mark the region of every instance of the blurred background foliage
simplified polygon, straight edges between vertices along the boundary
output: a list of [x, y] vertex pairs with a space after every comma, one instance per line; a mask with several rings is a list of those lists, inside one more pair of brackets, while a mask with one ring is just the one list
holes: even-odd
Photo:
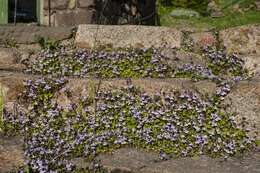
[[[260, 24], [260, 0], [158, 0], [157, 5], [158, 13], [161, 25], [166, 26], [170, 26], [178, 28], [185, 28], [189, 27], [199, 29], [197, 30], [214, 29], [223, 29], [242, 25], [251, 24]], [[201, 15], [199, 17], [190, 15], [174, 15], [172, 14], [177, 11], [180, 12], [185, 9], [184, 13], [187, 14], [187, 9], [194, 13], [195, 11]]]

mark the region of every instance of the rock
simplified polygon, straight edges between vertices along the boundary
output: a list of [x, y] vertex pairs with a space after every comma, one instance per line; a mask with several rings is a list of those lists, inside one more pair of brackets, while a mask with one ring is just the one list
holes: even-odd
[[166, 56], [168, 58], [163, 60], [163, 61], [173, 67], [177, 68], [186, 64], [193, 64], [197, 65], [206, 66], [207, 64], [207, 62], [205, 58], [201, 56], [201, 55], [186, 51], [182, 50], [168, 49], [163, 49], [162, 54]]
[[190, 36], [193, 41], [195, 49], [199, 51], [201, 48], [206, 47], [208, 46], [213, 47], [217, 45], [217, 40], [214, 35], [213, 33], [209, 32], [202, 32], [198, 33], [194, 33], [190, 35]]
[[[259, 166], [260, 158], [260, 153], [256, 151], [256, 152], [241, 158], [232, 158], [227, 160], [219, 159], [215, 158], [215, 159], [204, 156], [199, 157], [195, 158], [179, 158], [174, 160], [170, 160], [156, 163], [153, 163], [150, 165], [142, 168], [139, 172], [144, 173], [199, 173], [248, 173], [248, 172], [252, 173], [256, 173], [260, 171], [260, 164]], [[131, 164], [130, 162], [129, 165]]]
[[[206, 156], [195, 157], [191, 158], [182, 158], [172, 159], [165, 161], [160, 160], [157, 153], [151, 152], [145, 150], [133, 148], [122, 148], [117, 150], [112, 153], [103, 154], [99, 155], [97, 159], [100, 160], [101, 164], [105, 169], [109, 173], [191, 173], [231, 173], [258, 173], [260, 169], [260, 152], [255, 151], [242, 157], [238, 157], [230, 158], [226, 160], [218, 158], [210, 158]], [[86, 168], [90, 164], [82, 159], [76, 161], [78, 168]]]
[[95, 3], [95, 1], [93, 0], [78, 0], [77, 3], [78, 1], [77, 5], [78, 3], [78, 7], [83, 8], [87, 8], [94, 7]]
[[30, 78], [30, 77], [25, 75], [13, 73], [11, 72], [1, 72], [0, 75], [0, 85], [2, 89], [5, 103], [18, 101], [17, 100], [18, 96], [24, 89], [23, 85], [23, 81]]
[[209, 4], [208, 3], [207, 11], [210, 13], [211, 17], [222, 17], [223, 15], [223, 14], [220, 8], [217, 4], [215, 0], [211, 0]]
[[252, 54], [256, 54], [260, 55], [260, 25], [249, 25], [245, 26], [241, 26], [228, 29], [220, 31], [220, 39], [225, 47], [226, 47], [229, 53], [234, 52], [245, 55]]
[[158, 159], [158, 154], [149, 152], [145, 152], [144, 150], [141, 150], [129, 148], [123, 148], [116, 151], [112, 154], [103, 154], [98, 157], [101, 161], [101, 163], [104, 167], [110, 173], [116, 173], [114, 172], [123, 173], [133, 173], [142, 172], [141, 169], [145, 167], [149, 166], [155, 163]]
[[68, 11], [57, 11], [57, 13], [55, 15], [55, 26], [76, 26], [81, 24], [92, 23], [92, 19], [94, 14], [94, 11], [89, 10], [85, 10], [77, 9], [78, 10]]
[[[54, 1], [50, 1], [51, 2], [50, 6], [52, 10], [62, 10], [67, 9], [69, 2], [69, 0], [56, 0]], [[49, 0], [44, 0], [44, 9], [47, 10], [48, 10], [49, 7]]]
[[0, 29], [0, 33], [1, 37], [0, 40], [0, 44], [5, 44], [6, 40], [13, 40], [18, 44], [29, 44], [38, 43], [38, 42], [37, 38], [40, 37], [49, 38], [53, 40], [57, 40], [59, 41], [67, 39], [71, 37], [72, 31], [72, 27], [56, 27], [28, 26], [19, 25], [17, 26], [1, 26]]
[[259, 11], [260, 11], [260, 1], [258, 0], [255, 2], [256, 9]]
[[21, 65], [20, 61], [21, 58], [18, 52], [14, 49], [4, 48], [0, 48], [0, 70], [5, 70], [18, 71], [22, 71], [26, 68], [25, 67], [22, 63]]
[[169, 14], [173, 17], [184, 17], [189, 18], [193, 17], [197, 18], [200, 17], [200, 14], [197, 12], [193, 10], [187, 9], [175, 9]]
[[196, 91], [201, 94], [205, 96], [208, 96], [210, 98], [216, 93], [217, 85], [215, 83], [208, 81], [198, 81], [200, 82], [196, 82], [194, 85]]
[[260, 80], [260, 55], [251, 55], [253, 56], [247, 55], [249, 56], [242, 56], [242, 60], [243, 59], [245, 63], [244, 68], [249, 70], [249, 73], [256, 77], [259, 77]]
[[237, 113], [238, 116], [236, 118], [239, 123], [241, 122], [242, 118], [247, 118], [245, 119], [249, 122], [245, 126], [250, 129], [250, 136], [254, 136], [257, 135], [257, 139], [260, 140], [260, 87], [260, 80], [256, 80], [254, 81], [244, 81], [239, 83], [224, 100], [223, 105], [226, 105], [227, 109], [227, 111]]
[[18, 172], [19, 168], [24, 165], [23, 145], [23, 139], [20, 137], [5, 137], [0, 134], [0, 172], [3, 173], [14, 172]]
[[125, 25], [121, 26], [97, 25], [80, 25], [77, 32], [76, 36], [75, 43], [78, 47], [85, 48], [91, 48], [99, 46], [107, 46], [116, 48], [121, 47], [142, 47], [149, 48], [153, 46], [158, 48], [164, 45], [168, 45], [166, 46], [174, 48], [172, 47], [181, 48], [181, 41], [182, 33], [174, 28], [163, 27], [145, 26], [131, 26]]

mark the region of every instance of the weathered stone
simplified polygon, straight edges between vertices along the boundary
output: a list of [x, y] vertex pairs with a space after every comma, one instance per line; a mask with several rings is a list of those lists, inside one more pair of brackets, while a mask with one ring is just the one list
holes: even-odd
[[195, 89], [198, 93], [200, 93], [205, 96], [208, 96], [210, 98], [216, 93], [216, 89], [217, 87], [216, 83], [215, 83], [208, 81], [198, 81], [200, 82], [196, 82], [194, 85]]
[[247, 122], [249, 123], [245, 125], [251, 130], [249, 131], [251, 136], [257, 136], [258, 139], [260, 139], [260, 87], [260, 83], [259, 79], [254, 81], [245, 82], [240, 82], [231, 92], [225, 99], [223, 104], [226, 105], [228, 111], [237, 113], [239, 115], [235, 118], [237, 118], [237, 122], [242, 122], [241, 120], [246, 117]]
[[0, 134], [0, 172], [3, 173], [13, 172], [18, 172], [19, 168], [24, 165], [23, 145], [23, 141], [22, 138], [18, 137], [5, 137]]
[[259, 77], [260, 80], [260, 55], [252, 55], [254, 56], [247, 55], [249, 56], [242, 56], [242, 58], [245, 62], [244, 68], [250, 71], [248, 72], [252, 74], [256, 77]]
[[148, 166], [143, 167], [139, 172], [144, 173], [181, 173], [179, 172], [186, 173], [240, 173], [256, 173], [260, 171], [260, 164], [259, 166], [260, 158], [260, 153], [256, 151], [256, 153], [252, 153], [249, 155], [244, 157], [238, 158], [232, 158], [227, 160], [214, 158], [215, 159], [204, 156], [199, 157], [195, 158], [180, 158], [173, 160], [164, 161], [156, 163], [152, 163]]
[[216, 46], [217, 42], [217, 41], [213, 33], [209, 32], [203, 32], [199, 33], [195, 33], [190, 35], [191, 38], [194, 44], [196, 50], [200, 50], [198, 49], [209, 46], [212, 47], [212, 46]]
[[208, 3], [207, 11], [210, 13], [211, 17], [222, 17], [223, 15], [223, 14], [220, 8], [217, 4], [215, 0], [211, 0], [209, 4]]
[[[69, 2], [69, 0], [54, 0], [56, 1], [51, 0], [50, 3], [51, 1], [50, 8], [51, 6], [51, 10], [62, 10], [67, 9]], [[44, 9], [47, 10], [48, 10], [49, 6], [49, 0], [44, 0]]]
[[227, 49], [228, 52], [236, 52], [242, 54], [260, 54], [260, 25], [246, 25], [248, 26], [243, 26], [227, 29], [220, 32], [220, 39], [223, 43], [223, 44]]
[[80, 9], [76, 10], [70, 11], [57, 11], [57, 13], [55, 15], [55, 26], [75, 26], [77, 25], [90, 23], [92, 22], [92, 18], [94, 14], [93, 11], [90, 10]]
[[31, 44], [39, 42], [36, 40], [40, 37], [49, 38], [55, 40], [62, 40], [67, 39], [71, 37], [72, 29], [72, 27], [48, 27], [30, 26], [1, 26], [0, 29], [0, 44], [5, 44], [6, 40], [14, 39], [17, 44]]
[[14, 102], [17, 100], [18, 96], [24, 89], [23, 85], [23, 81], [31, 77], [25, 75], [13, 73], [11, 72], [1, 72], [0, 75], [0, 85], [2, 89], [5, 103], [10, 102]]
[[95, 5], [95, 1], [93, 0], [78, 0], [78, 7], [81, 8], [89, 8], [94, 6]]
[[[238, 157], [230, 158], [226, 160], [218, 158], [210, 158], [205, 156], [189, 158], [182, 158], [172, 159], [165, 161], [160, 160], [157, 153], [149, 152], [144, 150], [132, 148], [123, 148], [115, 151], [116, 152], [105, 154], [101, 154], [98, 158], [101, 162], [102, 165], [108, 173], [181, 173], [179, 172], [186, 173], [225, 173], [258, 173], [260, 170], [260, 154], [256, 149], [256, 151], [239, 158]], [[89, 163], [84, 161], [82, 158], [79, 163], [78, 161], [77, 164], [80, 168], [84, 168], [88, 167]]]
[[112, 173], [116, 172], [121, 173], [135, 173], [140, 172], [141, 169], [155, 163], [158, 159], [158, 154], [149, 152], [146, 152], [142, 150], [133, 149], [129, 148], [123, 148], [118, 150], [112, 154], [103, 154], [98, 157], [101, 161], [101, 163], [108, 172]]
[[166, 48], [162, 50], [162, 54], [165, 55], [166, 58], [162, 60], [164, 61], [171, 66], [177, 68], [186, 64], [192, 64], [197, 65], [206, 66], [207, 62], [206, 59], [201, 56], [201, 55], [186, 51], [183, 50], [167, 49]]
[[0, 48], [0, 70], [4, 70], [19, 71], [23, 71], [25, 68], [25, 66], [19, 62], [21, 58], [19, 54], [16, 50], [12, 49], [4, 48]]
[[164, 45], [174, 48], [172, 47], [181, 48], [181, 41], [182, 33], [174, 28], [161, 27], [145, 26], [130, 26], [124, 25], [124, 26], [92, 25], [80, 25], [77, 32], [76, 37], [75, 43], [78, 47], [91, 48], [98, 46], [109, 46], [117, 48], [120, 47], [142, 47], [149, 48], [153, 46], [158, 48]]

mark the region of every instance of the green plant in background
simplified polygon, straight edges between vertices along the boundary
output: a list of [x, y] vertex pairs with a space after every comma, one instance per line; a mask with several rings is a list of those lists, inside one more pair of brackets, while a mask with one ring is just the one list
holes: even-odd
[[219, 5], [221, 5], [222, 9], [226, 9], [233, 6], [237, 4], [240, 4], [238, 5], [245, 8], [248, 7], [256, 1], [257, 0], [216, 0]]
[[185, 8], [194, 10], [198, 12], [203, 15], [206, 15], [207, 13], [207, 8], [209, 1], [210, 0], [160, 0], [159, 3], [163, 4], [161, 5], [166, 7], [181, 8]]
[[[219, 30], [237, 26], [245, 25], [250, 24], [260, 24], [260, 11], [257, 11], [255, 4], [254, 5], [255, 0], [217, 0], [215, 1], [217, 5], [221, 10], [224, 16], [221, 17], [213, 18], [207, 15], [207, 12], [203, 13], [201, 17], [179, 18], [173, 17], [170, 15], [172, 11], [178, 7], [173, 6], [170, 0], [159, 0], [157, 6], [158, 12], [160, 19], [160, 23], [162, 26], [166, 26], [180, 28], [185, 28], [190, 27], [199, 31], [207, 29], [215, 29]], [[233, 9], [233, 6], [239, 4], [239, 8], [243, 11], [242, 13], [238, 11]], [[190, 8], [192, 9], [202, 13], [194, 8]]]

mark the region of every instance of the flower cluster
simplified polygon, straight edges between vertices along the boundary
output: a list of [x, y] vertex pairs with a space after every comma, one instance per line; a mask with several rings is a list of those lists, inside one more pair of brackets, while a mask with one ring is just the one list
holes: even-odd
[[186, 64], [176, 68], [170, 65], [171, 64], [167, 61], [171, 59], [162, 53], [161, 49], [149, 48], [151, 49], [134, 49], [130, 48], [126, 49], [108, 50], [75, 50], [62, 47], [54, 51], [43, 50], [36, 61], [30, 64], [27, 71], [35, 74], [39, 74], [57, 76], [66, 76], [87, 77], [91, 76], [105, 78], [138, 78], [142, 77], [163, 78], [188, 77], [195, 79], [207, 79], [214, 80], [218, 77], [223, 77], [223, 75], [234, 76], [245, 76], [246, 72], [243, 68], [243, 61], [236, 56], [237, 55], [228, 56], [222, 51], [218, 51], [208, 48], [204, 49], [204, 55], [209, 62], [207, 66], [192, 64]]
[[107, 50], [98, 50], [94, 51], [86, 50], [77, 50], [69, 51], [61, 48], [56, 51], [44, 50], [39, 56], [38, 60], [31, 65], [28, 71], [33, 73], [40, 74], [50, 74], [54, 76], [69, 76], [86, 77], [91, 76], [107, 78], [113, 78], [120, 77], [124, 78], [129, 77], [166, 77], [171, 75], [173, 70], [162, 60], [166, 58], [161, 54], [159, 50], [155, 49], [120, 49], [115, 51]]
[[205, 57], [209, 58], [210, 62], [208, 66], [212, 71], [215, 75], [219, 75], [219, 74], [235, 76], [247, 77], [247, 70], [243, 68], [244, 64], [244, 61], [235, 54], [229, 55], [228, 56], [224, 50], [221, 50], [217, 51], [208, 47], [203, 50], [203, 52]]
[[[150, 94], [141, 91], [130, 84], [124, 88], [118, 88], [110, 91], [102, 90], [97, 92], [95, 98], [85, 97], [81, 99], [78, 104], [71, 104], [64, 108], [52, 102], [52, 95], [63, 86], [66, 80], [60, 79], [40, 79], [26, 82], [27, 91], [25, 93], [31, 100], [32, 108], [28, 115], [23, 114], [22, 116], [27, 119], [24, 133], [25, 137], [25, 152], [28, 166], [33, 170], [37, 172], [73, 172], [76, 168], [73, 162], [73, 158], [82, 157], [92, 159], [101, 153], [127, 145], [143, 148], [156, 151], [160, 151], [160, 158], [165, 159], [173, 157], [186, 156], [193, 156], [205, 154], [215, 157], [220, 156], [230, 156], [247, 151], [254, 146], [254, 139], [250, 138], [244, 129], [238, 127], [234, 119], [234, 115], [223, 111], [212, 102], [191, 91], [173, 92], [161, 92]], [[223, 96], [228, 92], [228, 85], [222, 85], [224, 86], [216, 97]], [[34, 102], [40, 103], [40, 106]]]

